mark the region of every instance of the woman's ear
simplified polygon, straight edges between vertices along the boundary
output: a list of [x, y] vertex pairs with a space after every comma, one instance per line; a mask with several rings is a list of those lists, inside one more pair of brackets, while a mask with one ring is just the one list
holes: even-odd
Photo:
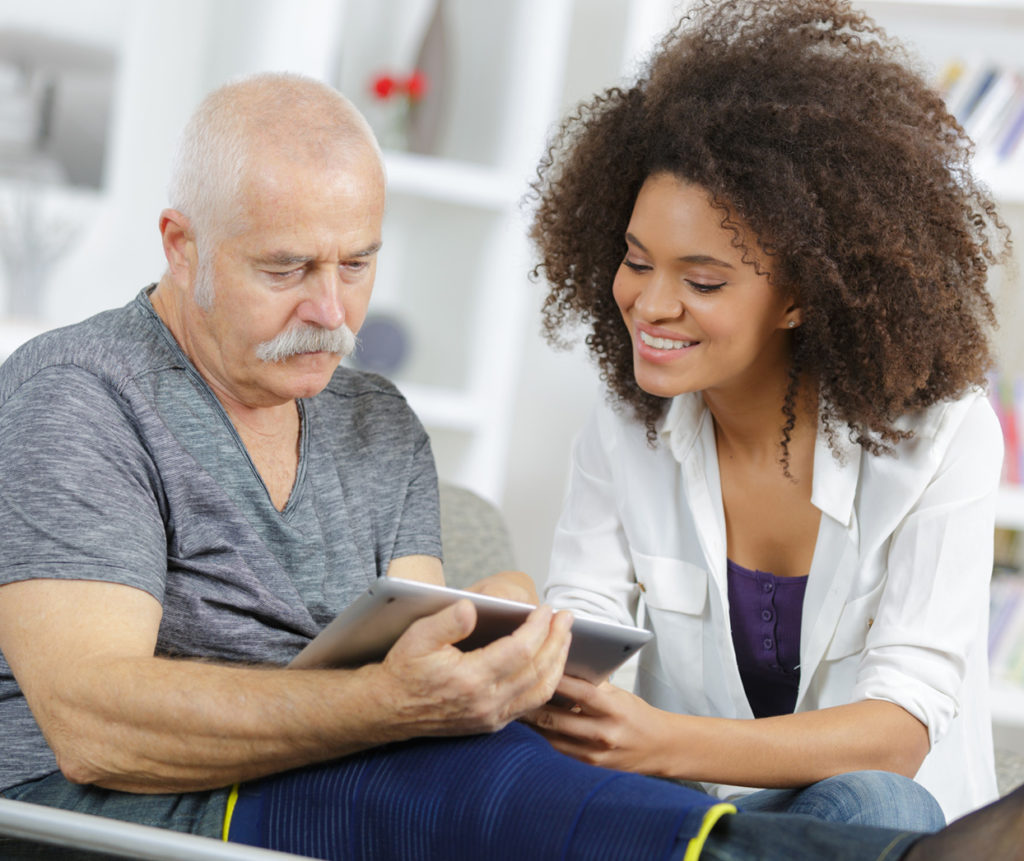
[[783, 320], [783, 324], [786, 328], [793, 329], [802, 324], [802, 309], [794, 303], [787, 307]]

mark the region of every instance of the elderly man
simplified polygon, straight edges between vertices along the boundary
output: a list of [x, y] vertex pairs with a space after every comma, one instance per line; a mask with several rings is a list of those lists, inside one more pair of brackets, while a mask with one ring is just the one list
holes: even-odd
[[[353, 670], [290, 670], [283, 667], [335, 614], [380, 575], [442, 583], [435, 472], [426, 434], [397, 391], [382, 379], [338, 368], [364, 318], [373, 282], [385, 200], [381, 155], [365, 122], [346, 100], [322, 84], [288, 75], [262, 75], [228, 85], [206, 99], [184, 132], [171, 183], [172, 206], [160, 218], [167, 273], [125, 307], [34, 340], [0, 370], [0, 724], [4, 738], [0, 791], [10, 797], [324, 857], [546, 857], [564, 852], [622, 858], [698, 852], [707, 831], [726, 808], [699, 793], [661, 781], [592, 768], [562, 757], [516, 719], [550, 699], [566, 662], [570, 617], [541, 607], [512, 635], [471, 653], [453, 647], [475, 626], [474, 608], [465, 601], [412, 626], [382, 662]], [[536, 597], [526, 575], [505, 573], [481, 582], [478, 589], [525, 600]], [[872, 847], [911, 845], [914, 836], [857, 831], [857, 858], [877, 857]], [[719, 840], [736, 845], [753, 816], [741, 816]]]

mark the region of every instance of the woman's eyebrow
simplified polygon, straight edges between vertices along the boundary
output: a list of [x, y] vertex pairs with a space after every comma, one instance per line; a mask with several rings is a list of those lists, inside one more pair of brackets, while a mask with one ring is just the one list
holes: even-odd
[[[712, 265], [732, 269], [736, 268], [732, 264], [709, 255], [698, 255], [688, 255], [677, 258], [679, 262], [701, 265]], [[641, 251], [645, 253], [649, 253], [648, 249], [631, 233], [627, 232], [625, 235], [626, 241], [630, 244], [635, 246]]]

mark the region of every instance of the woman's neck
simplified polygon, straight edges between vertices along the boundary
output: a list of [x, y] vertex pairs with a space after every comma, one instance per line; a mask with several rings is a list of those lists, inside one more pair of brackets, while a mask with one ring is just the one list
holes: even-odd
[[[776, 385], [763, 385], [756, 393], [746, 392], [740, 397], [716, 392], [703, 392], [704, 399], [715, 423], [716, 441], [720, 451], [727, 451], [730, 456], [754, 463], [778, 463], [784, 428], [790, 420], [783, 411], [788, 389], [788, 378]], [[812, 450], [817, 431], [817, 388], [807, 380], [801, 380], [792, 405], [795, 422], [789, 433], [789, 448], [792, 456], [796, 449], [807, 446]]]

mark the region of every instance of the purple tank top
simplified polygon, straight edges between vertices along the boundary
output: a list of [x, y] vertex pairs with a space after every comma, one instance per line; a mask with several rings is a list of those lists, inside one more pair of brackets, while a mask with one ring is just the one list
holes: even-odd
[[740, 674], [746, 695], [755, 717], [762, 717], [793, 713], [800, 677], [800, 628], [807, 577], [780, 577], [766, 572], [750, 570], [728, 560], [728, 595], [733, 642]]

